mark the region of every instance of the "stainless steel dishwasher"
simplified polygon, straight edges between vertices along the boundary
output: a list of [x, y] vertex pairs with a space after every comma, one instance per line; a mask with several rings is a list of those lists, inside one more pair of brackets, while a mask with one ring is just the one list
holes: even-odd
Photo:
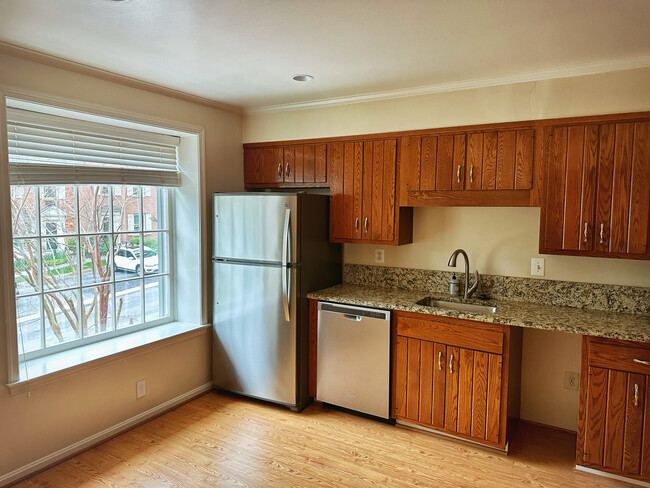
[[319, 302], [318, 307], [317, 368], [317, 383], [316, 400], [386, 419], [390, 418], [390, 311], [324, 302]]

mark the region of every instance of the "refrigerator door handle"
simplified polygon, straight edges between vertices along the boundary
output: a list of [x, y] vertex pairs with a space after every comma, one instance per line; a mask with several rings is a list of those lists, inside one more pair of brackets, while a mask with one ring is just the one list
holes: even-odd
[[290, 256], [291, 252], [290, 235], [290, 223], [291, 211], [288, 207], [285, 212], [285, 217], [283, 237], [283, 252], [282, 263], [284, 267], [282, 276], [283, 300], [285, 319], [288, 323], [290, 320], [290, 305], [289, 301], [290, 293], [290, 275], [287, 275], [292, 271], [288, 266], [289, 259], [288, 255]]

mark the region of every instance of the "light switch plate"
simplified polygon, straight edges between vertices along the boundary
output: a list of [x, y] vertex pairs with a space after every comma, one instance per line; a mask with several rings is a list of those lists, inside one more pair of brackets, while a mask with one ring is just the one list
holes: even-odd
[[378, 264], [384, 264], [385, 262], [385, 256], [384, 249], [377, 248], [379, 249], [375, 249], [375, 263]]
[[531, 258], [531, 275], [534, 276], [544, 276], [545, 274], [545, 259], [543, 258]]

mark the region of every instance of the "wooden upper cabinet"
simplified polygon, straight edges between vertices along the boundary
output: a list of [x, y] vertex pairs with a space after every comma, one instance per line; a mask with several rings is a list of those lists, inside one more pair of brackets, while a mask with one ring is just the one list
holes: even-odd
[[330, 191], [330, 240], [336, 242], [381, 243], [391, 245], [398, 245], [412, 242], [412, 209], [397, 209], [396, 193], [397, 139], [384, 139], [386, 140], [354, 141], [329, 144], [327, 148]]
[[642, 259], [650, 259], [650, 117], [643, 120], [620, 120], [568, 125], [559, 124], [548, 127], [548, 135], [544, 197], [542, 202], [540, 244], [540, 253], [552, 253]]
[[322, 144], [306, 144], [281, 146], [249, 147], [244, 147], [244, 169], [245, 187], [250, 188], [299, 187], [327, 187], [327, 144]]
[[650, 365], [650, 345], [631, 342], [583, 337], [582, 371], [576, 460], [578, 464], [650, 482]]
[[[478, 131], [460, 131], [456, 133], [434, 133], [430, 135], [403, 136], [402, 140], [400, 204], [416, 206], [444, 205], [530, 206], [530, 191], [533, 187], [535, 129], [519, 128]], [[499, 189], [499, 193], [486, 193], [494, 191]]]

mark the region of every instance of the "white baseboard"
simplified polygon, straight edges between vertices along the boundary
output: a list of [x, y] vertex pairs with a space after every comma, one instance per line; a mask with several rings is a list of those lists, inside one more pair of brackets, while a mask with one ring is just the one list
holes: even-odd
[[198, 387], [117, 424], [39, 459], [0, 477], [0, 487], [4, 486], [25, 478], [37, 472], [45, 469], [65, 459], [73, 456], [87, 449], [136, 426], [200, 395], [212, 389], [214, 385], [210, 382]]
[[585, 472], [609, 478], [617, 480], [647, 488], [650, 488], [650, 483], [635, 479], [621, 476], [603, 471], [579, 465], [575, 465], [576, 470]]

